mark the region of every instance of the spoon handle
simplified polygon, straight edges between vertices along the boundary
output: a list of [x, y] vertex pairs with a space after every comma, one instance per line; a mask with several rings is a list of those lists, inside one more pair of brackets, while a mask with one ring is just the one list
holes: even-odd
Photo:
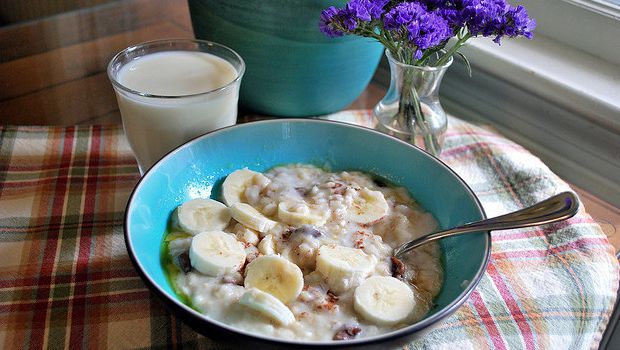
[[498, 230], [520, 228], [551, 223], [569, 218], [575, 215], [579, 207], [579, 202], [576, 196], [571, 192], [563, 192], [530, 206], [517, 211], [496, 217], [469, 223], [453, 228], [446, 230], [428, 234], [403, 244], [394, 250], [394, 257], [400, 258], [409, 251], [425, 243], [441, 239], [447, 237], [472, 232]]

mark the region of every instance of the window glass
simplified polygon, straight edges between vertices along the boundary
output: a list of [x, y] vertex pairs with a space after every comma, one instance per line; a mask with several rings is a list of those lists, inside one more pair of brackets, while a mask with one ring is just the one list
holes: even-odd
[[620, 0], [597, 0], [597, 2], [608, 3], [615, 5], [620, 6]]

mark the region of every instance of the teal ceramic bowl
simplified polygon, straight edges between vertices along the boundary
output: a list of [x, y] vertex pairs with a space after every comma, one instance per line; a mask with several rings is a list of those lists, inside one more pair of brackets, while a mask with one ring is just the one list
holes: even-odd
[[347, 1], [309, 0], [235, 0], [188, 0], [191, 18], [196, 38], [208, 40], [223, 44], [238, 52], [245, 62], [247, 69], [241, 85], [240, 104], [244, 107], [259, 113], [280, 116], [307, 116], [325, 114], [343, 109], [358, 97], [370, 81], [382, 56], [383, 46], [370, 39], [350, 36], [330, 39], [321, 33], [318, 25], [321, 11], [330, 6], [343, 6]]
[[219, 198], [221, 181], [232, 171], [245, 167], [258, 171], [265, 171], [275, 166], [290, 163], [309, 163], [335, 170], [361, 170], [379, 175], [407, 188], [418, 202], [435, 216], [441, 227], [445, 228], [484, 218], [485, 214], [478, 200], [469, 188], [452, 170], [435, 158], [413, 146], [373, 130], [342, 123], [308, 119], [280, 119], [238, 125], [212, 132], [197, 138], [172, 151], [147, 171], [132, 193], [127, 207], [125, 221], [125, 236], [128, 252], [136, 268], [146, 283], [174, 312], [197, 330], [210, 337], [221, 338], [244, 345], [257, 343], [261, 346], [287, 348], [384, 347], [390, 345], [399, 345], [421, 336], [457, 309], [467, 298], [478, 283], [484, 272], [489, 258], [491, 241], [489, 231], [448, 238], [441, 240], [445, 274], [443, 287], [436, 300], [436, 305], [424, 319], [403, 329], [377, 337], [337, 342], [304, 342], [286, 341], [249, 333], [210, 319], [183, 304], [175, 294], [164, 273], [160, 259], [162, 241], [169, 216], [178, 205], [192, 198], [203, 197]]

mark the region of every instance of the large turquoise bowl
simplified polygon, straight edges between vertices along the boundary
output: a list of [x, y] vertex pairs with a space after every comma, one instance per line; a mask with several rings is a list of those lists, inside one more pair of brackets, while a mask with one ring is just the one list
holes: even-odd
[[280, 116], [307, 116], [325, 114], [343, 109], [358, 97], [370, 81], [380, 60], [383, 50], [382, 45], [369, 39], [351, 36], [330, 39], [321, 33], [318, 25], [321, 11], [332, 5], [343, 6], [347, 1], [307, 0], [188, 0], [195, 38], [218, 42], [231, 48], [241, 55], [247, 67], [240, 89], [240, 104], [244, 107], [259, 113]]
[[435, 158], [413, 146], [373, 130], [342, 123], [308, 119], [278, 119], [233, 126], [201, 136], [181, 146], [164, 157], [147, 172], [136, 187], [127, 206], [125, 222], [125, 235], [128, 252], [147, 285], [179, 316], [201, 333], [241, 344], [259, 343], [259, 347], [301, 348], [363, 346], [380, 348], [389, 345], [399, 345], [419, 337], [458, 308], [469, 296], [485, 271], [490, 251], [490, 233], [482, 232], [441, 240], [445, 273], [445, 280], [435, 306], [423, 320], [397, 331], [376, 337], [340, 342], [298, 342], [281, 340], [239, 330], [204, 316], [182, 303], [166, 278], [160, 259], [162, 241], [169, 216], [178, 205], [192, 198], [207, 197], [218, 199], [222, 180], [234, 170], [246, 167], [256, 171], [265, 171], [275, 166], [290, 163], [309, 163], [335, 170], [360, 170], [379, 175], [407, 188], [423, 207], [432, 212], [443, 229], [485, 217], [482, 207], [470, 189], [452, 170]]

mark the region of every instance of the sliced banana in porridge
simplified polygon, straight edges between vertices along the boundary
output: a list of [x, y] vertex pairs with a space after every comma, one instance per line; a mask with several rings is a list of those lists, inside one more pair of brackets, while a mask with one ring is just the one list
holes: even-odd
[[420, 254], [411, 254], [401, 261], [392, 256], [393, 249], [405, 240], [415, 238], [437, 227], [436, 220], [415, 202], [404, 188], [390, 185], [368, 174], [357, 171], [331, 172], [309, 165], [294, 164], [274, 168], [264, 173], [243, 169], [232, 172], [222, 183], [222, 202], [211, 199], [194, 199], [180, 205], [171, 219], [171, 228], [164, 241], [168, 273], [176, 291], [184, 296], [191, 306], [210, 317], [248, 331], [278, 338], [325, 341], [354, 339], [386, 333], [413, 323], [422, 318], [431, 308], [443, 282], [439, 245], [435, 242], [423, 247]]
[[316, 259], [316, 269], [324, 278], [330, 290], [339, 294], [356, 287], [368, 276], [371, 274], [375, 267], [377, 260], [375, 256], [364, 253], [361, 249], [332, 245], [324, 245], [319, 250]]
[[231, 234], [221, 231], [206, 231], [200, 233], [193, 237], [189, 250], [189, 257], [192, 267], [201, 273], [210, 276], [219, 276], [238, 271], [243, 265], [247, 257], [242, 244]]
[[286, 304], [296, 300], [301, 292], [304, 285], [303, 273], [299, 267], [288, 260], [276, 255], [260, 256], [246, 266], [244, 286], [247, 288], [257, 288], [274, 296]]
[[220, 202], [210, 199], [194, 199], [183, 204], [177, 208], [177, 216], [178, 224], [182, 230], [193, 235], [197, 234], [204, 231], [217, 230], [221, 230], [227, 227], [231, 219], [231, 215], [227, 206]]
[[265, 233], [273, 228], [277, 225], [277, 222], [271, 220], [261, 213], [256, 209], [250, 205], [242, 202], [238, 202], [233, 204], [230, 208], [231, 216], [238, 222], [246, 227], [257, 231], [261, 233]]
[[407, 320], [415, 305], [415, 298], [412, 290], [407, 284], [396, 278], [388, 276], [372, 276], [365, 280], [355, 289], [354, 298], [354, 309], [364, 318], [376, 324], [383, 325], [393, 325]]

